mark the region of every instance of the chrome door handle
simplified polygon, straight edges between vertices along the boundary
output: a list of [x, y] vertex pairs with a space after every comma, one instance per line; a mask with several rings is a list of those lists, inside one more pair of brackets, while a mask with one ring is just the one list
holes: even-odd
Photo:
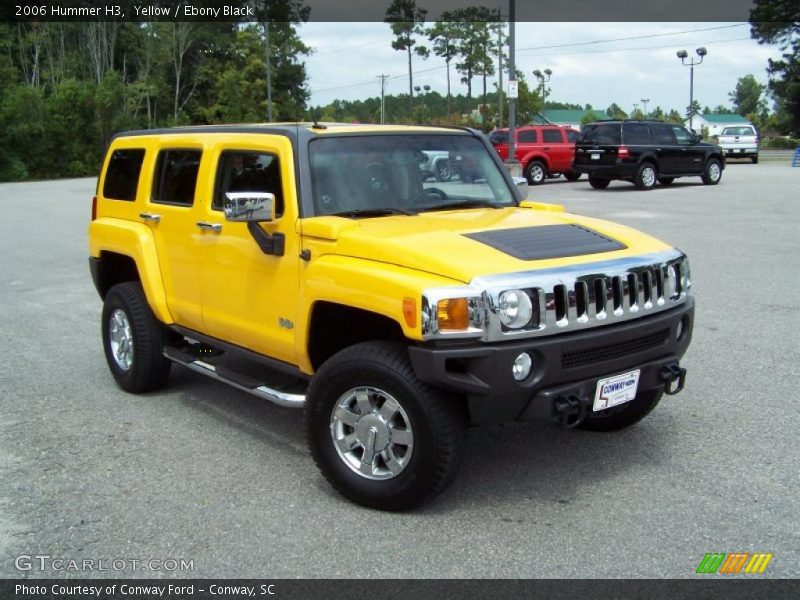
[[222, 224], [217, 223], [213, 223], [202, 221], [196, 223], [197, 227], [203, 230], [211, 231], [216, 232], [221, 232], [222, 228]]
[[157, 214], [147, 212], [139, 213], [139, 217], [146, 222], [151, 222], [156, 223], [160, 221], [161, 216]]

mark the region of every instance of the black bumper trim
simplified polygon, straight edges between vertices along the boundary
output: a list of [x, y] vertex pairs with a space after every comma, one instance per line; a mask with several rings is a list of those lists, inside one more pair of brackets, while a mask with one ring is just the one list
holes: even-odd
[[[665, 386], [657, 371], [666, 364], [679, 362], [691, 340], [694, 309], [694, 301], [690, 296], [682, 306], [652, 316], [569, 334], [502, 343], [489, 344], [474, 342], [417, 345], [409, 348], [410, 359], [418, 377], [429, 384], [465, 395], [468, 400], [471, 418], [474, 423], [501, 423], [518, 419], [539, 394], [554, 389], [583, 387], [596, 385], [597, 379], [642, 367], [649, 369], [651, 364], [654, 368], [653, 376], [644, 373], [639, 390]], [[589, 348], [618, 347], [629, 342], [634, 351], [620, 356], [613, 353], [607, 358], [600, 356], [593, 362], [572, 367], [562, 361], [562, 356]], [[533, 371], [525, 381], [518, 382], [512, 378], [512, 364], [520, 352], [528, 352], [533, 359]], [[640, 350], [637, 341], [650, 336], [658, 339], [664, 330], [669, 331], [662, 341]], [[679, 323], [683, 323], [683, 332], [678, 340], [676, 336]]]

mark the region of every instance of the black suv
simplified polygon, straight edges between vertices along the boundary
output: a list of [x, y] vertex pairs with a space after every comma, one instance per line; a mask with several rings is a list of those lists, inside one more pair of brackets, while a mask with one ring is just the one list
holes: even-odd
[[701, 176], [704, 184], [715, 185], [720, 181], [725, 164], [724, 154], [719, 146], [701, 142], [701, 138], [679, 125], [656, 121], [609, 120], [591, 123], [585, 126], [576, 146], [573, 168], [575, 172], [588, 174], [590, 183], [594, 188], [605, 189], [613, 178], [633, 182], [637, 189], [645, 190], [652, 189], [657, 181], [663, 185], [670, 185], [676, 177]]

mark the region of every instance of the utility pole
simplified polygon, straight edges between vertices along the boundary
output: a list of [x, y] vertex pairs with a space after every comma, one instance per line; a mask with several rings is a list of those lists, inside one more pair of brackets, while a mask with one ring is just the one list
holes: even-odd
[[[508, 144], [509, 150], [508, 158], [506, 160], [506, 165], [511, 175], [516, 177], [521, 175], [521, 168], [519, 163], [516, 159], [516, 146], [515, 142], [516, 128], [516, 94], [509, 93], [509, 140]], [[516, 85], [515, 58], [515, 0], [509, 0], [509, 86], [513, 80]]]
[[382, 74], [375, 77], [380, 78], [381, 84], [381, 93], [380, 116], [380, 123], [384, 124], [385, 97], [385, 81], [391, 76]]
[[503, 121], [504, 106], [503, 89], [503, 57], [502, 34], [502, 16], [500, 7], [499, 6], [497, 11], [498, 23], [498, 41], [497, 39], [498, 48], [498, 121], [497, 127], [502, 129]]
[[265, 34], [265, 52], [266, 74], [267, 98], [267, 118], [270, 123], [273, 121], [272, 106], [271, 72], [271, 58], [269, 32], [269, 22], [267, 12], [268, 3], [265, 1], [265, 21], [263, 25]]

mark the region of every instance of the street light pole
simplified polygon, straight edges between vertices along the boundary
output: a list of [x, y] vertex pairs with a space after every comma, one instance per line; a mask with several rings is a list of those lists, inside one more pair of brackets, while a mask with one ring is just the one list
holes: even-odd
[[[516, 94], [509, 93], [509, 137], [508, 146], [509, 150], [506, 165], [509, 171], [512, 176], [521, 176], [521, 168], [519, 163], [516, 158], [516, 146], [515, 142], [516, 128]], [[514, 82], [516, 85], [515, 58], [515, 0], [509, 0], [509, 59], [508, 63], [509, 83]]]
[[681, 59], [682, 64], [685, 66], [690, 66], [690, 102], [688, 110], [689, 122], [689, 129], [693, 131], [693, 115], [694, 111], [693, 104], [693, 76], [694, 66], [702, 63], [704, 58], [707, 54], [707, 49], [704, 47], [700, 47], [696, 49], [696, 53], [699, 57], [699, 60], [695, 61], [693, 57], [687, 63], [686, 60], [689, 56], [686, 50], [681, 50], [677, 52], [677, 57]]
[[648, 114], [647, 105], [650, 101], [650, 99], [648, 98], [642, 98], [641, 101], [644, 105], [644, 118], [646, 119], [648, 118]]
[[549, 81], [552, 74], [552, 69], [546, 68], [543, 72], [537, 69], [533, 71], [534, 76], [536, 77], [539, 82], [541, 86], [541, 93], [543, 101], [542, 106], [542, 114], [546, 107], [546, 90], [545, 83]]

